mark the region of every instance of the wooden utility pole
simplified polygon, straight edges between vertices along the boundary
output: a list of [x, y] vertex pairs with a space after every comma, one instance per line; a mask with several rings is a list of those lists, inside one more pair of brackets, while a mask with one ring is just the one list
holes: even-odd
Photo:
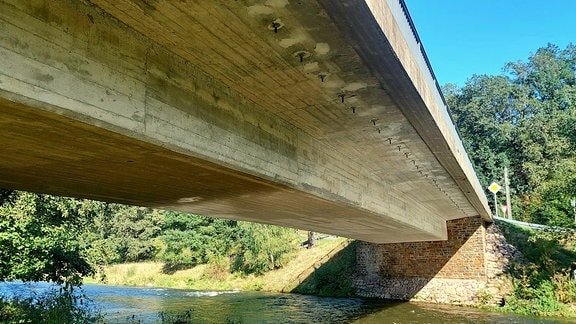
[[504, 169], [505, 193], [506, 197], [506, 203], [507, 207], [506, 211], [506, 215], [508, 219], [512, 219], [512, 208], [510, 196], [509, 181], [508, 174], [508, 170], [506, 166]]

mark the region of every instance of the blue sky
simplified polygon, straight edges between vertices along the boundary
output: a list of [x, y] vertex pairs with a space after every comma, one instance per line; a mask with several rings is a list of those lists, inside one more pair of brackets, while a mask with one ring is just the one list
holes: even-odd
[[555, 0], [549, 1], [523, 0], [405, 0], [412, 18], [438, 80], [439, 84], [454, 83], [463, 86], [466, 80], [474, 74], [500, 75], [505, 63], [519, 60], [524, 61], [539, 48], [552, 43], [564, 49], [568, 43], [576, 44], [576, 0]]

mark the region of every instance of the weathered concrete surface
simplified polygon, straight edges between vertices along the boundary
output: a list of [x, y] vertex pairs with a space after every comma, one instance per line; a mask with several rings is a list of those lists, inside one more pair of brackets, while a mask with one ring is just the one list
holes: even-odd
[[388, 6], [396, 2], [341, 1], [336, 4], [280, 1], [198, 2], [157, 0], [27, 1], [0, 0], [0, 186], [188, 211], [215, 216], [277, 224], [331, 233], [378, 243], [446, 239], [446, 220], [478, 215], [489, 218], [486, 201], [446, 113], [427, 80], [428, 75], [408, 45]]

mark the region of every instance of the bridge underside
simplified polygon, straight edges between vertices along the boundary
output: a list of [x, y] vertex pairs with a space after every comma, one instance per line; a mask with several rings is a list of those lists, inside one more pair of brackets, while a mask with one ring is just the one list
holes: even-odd
[[16, 0], [0, 2], [0, 183], [3, 187], [185, 211], [213, 216], [269, 223], [323, 232], [379, 243], [446, 239], [446, 220], [475, 216], [489, 217], [484, 197], [451, 125], [438, 105], [416, 59], [412, 55], [389, 9], [360, 1], [319, 2], [257, 1], [223, 2], [215, 1], [77, 0], [23, 2]]
[[[20, 106], [4, 101], [0, 101], [3, 155], [0, 170], [1, 184], [5, 187], [116, 202], [185, 211], [220, 217], [277, 224], [292, 227], [302, 227], [377, 242], [402, 239], [415, 240], [421, 239], [423, 233], [415, 233], [415, 228], [345, 204], [339, 204], [291, 189], [285, 186], [234, 171], [206, 161], [185, 155], [63, 117]], [[381, 228], [394, 230], [388, 233]]]

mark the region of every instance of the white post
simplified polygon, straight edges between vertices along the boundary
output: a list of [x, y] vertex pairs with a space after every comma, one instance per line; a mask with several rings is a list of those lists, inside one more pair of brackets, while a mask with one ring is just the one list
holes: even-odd
[[574, 215], [574, 220], [576, 224], [576, 198], [572, 198], [570, 202], [573, 209]]
[[501, 188], [496, 182], [492, 182], [492, 183], [488, 188], [494, 195], [494, 210], [495, 214], [494, 214], [496, 217], [499, 216], [498, 211], [497, 197], [497, 193]]
[[498, 217], [499, 216], [498, 211], [497, 199], [497, 195], [495, 191], [494, 194], [494, 208], [496, 217]]
[[506, 168], [505, 166], [504, 171], [505, 191], [507, 208], [506, 213], [506, 215], [508, 219], [512, 219], [512, 208], [510, 196], [509, 182], [507, 166]]

